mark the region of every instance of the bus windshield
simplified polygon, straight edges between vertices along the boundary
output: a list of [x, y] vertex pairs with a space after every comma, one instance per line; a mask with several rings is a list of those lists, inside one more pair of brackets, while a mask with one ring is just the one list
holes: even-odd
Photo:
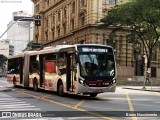
[[80, 73], [82, 77], [87, 78], [103, 78], [112, 77], [112, 79], [115, 75], [115, 63], [113, 54], [110, 55], [106, 53], [81, 53], [80, 55], [79, 53], [80, 69]]

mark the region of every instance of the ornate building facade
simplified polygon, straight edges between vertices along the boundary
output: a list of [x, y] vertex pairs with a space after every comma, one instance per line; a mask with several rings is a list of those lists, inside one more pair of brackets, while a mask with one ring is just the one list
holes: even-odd
[[[34, 4], [34, 15], [40, 15], [41, 17], [41, 26], [37, 27], [34, 28], [34, 40], [33, 42], [42, 44], [45, 46], [54, 46], [60, 44], [105, 44], [114, 46], [115, 50], [117, 65], [117, 70], [118, 70], [117, 74], [120, 78], [118, 79], [131, 78], [135, 75], [136, 75], [137, 69], [135, 69], [135, 54], [136, 54], [131, 43], [128, 43], [127, 38], [128, 30], [124, 31], [119, 31], [112, 40], [109, 36], [110, 32], [111, 34], [112, 29], [104, 30], [97, 29], [97, 25], [99, 24], [101, 18], [103, 18], [106, 14], [107, 16], [108, 11], [117, 4], [123, 1], [124, 0], [32, 0]], [[139, 50], [142, 51], [143, 53], [143, 50]]]

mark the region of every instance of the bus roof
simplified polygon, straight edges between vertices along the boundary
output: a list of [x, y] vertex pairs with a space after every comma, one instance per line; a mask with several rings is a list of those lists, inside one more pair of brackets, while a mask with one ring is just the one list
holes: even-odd
[[47, 47], [42, 50], [40, 50], [40, 54], [51, 53], [56, 53], [60, 52], [65, 49], [74, 48], [75, 48], [75, 45], [58, 45], [55, 47]]
[[9, 56], [8, 59], [12, 59], [17, 58], [24, 57], [24, 53], [25, 54], [35, 55], [39, 53], [39, 51], [26, 51], [22, 53], [20, 53], [18, 54], [13, 56]]
[[104, 47], [108, 47], [112, 48], [112, 46], [99, 44], [76, 44], [76, 46], [95, 46]]
[[47, 47], [40, 51], [40, 54], [51, 53], [55, 53], [67, 51], [65, 52], [74, 52], [75, 51], [75, 47], [86, 46], [96, 46], [94, 47], [99, 46], [104, 47], [108, 47], [113, 48], [111, 46], [99, 44], [77, 44], [73, 45], [58, 45], [55, 47]]
[[8, 57], [8, 59], [16, 58], [20, 57], [24, 57], [24, 54], [28, 54], [32, 56], [33, 55], [37, 55], [49, 53], [53, 53], [64, 52], [72, 53], [75, 52], [76, 47], [85, 46], [89, 47], [90, 46], [94, 46], [95, 47], [99, 46], [104, 47], [108, 47], [113, 48], [111, 46], [99, 44], [77, 44], [73, 45], [58, 45], [54, 47], [53, 46], [44, 48], [43, 50], [37, 51], [25, 51], [24, 53], [20, 53], [17, 55]]
[[9, 56], [8, 59], [19, 58], [20, 57], [24, 57], [24, 53], [20, 53], [14, 56]]

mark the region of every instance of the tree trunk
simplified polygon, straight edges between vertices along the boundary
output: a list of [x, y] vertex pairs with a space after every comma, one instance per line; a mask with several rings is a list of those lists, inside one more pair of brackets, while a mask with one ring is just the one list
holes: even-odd
[[[151, 70], [151, 63], [152, 53], [152, 49], [150, 47], [149, 52], [147, 63], [147, 71], [148, 69], [149, 67], [150, 69]], [[150, 71], [150, 72], [151, 72], [151, 71]]]

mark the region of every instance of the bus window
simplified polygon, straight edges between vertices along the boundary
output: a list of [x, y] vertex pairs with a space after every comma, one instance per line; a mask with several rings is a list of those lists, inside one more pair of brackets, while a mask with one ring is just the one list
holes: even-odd
[[17, 57], [17, 59], [10, 59], [8, 62], [8, 73], [11, 74], [18, 74], [20, 71], [20, 61]]
[[49, 73], [56, 73], [56, 66], [54, 62], [55, 61], [50, 61], [52, 60], [48, 61], [45, 61], [45, 71]]
[[66, 54], [64, 53], [60, 53], [58, 57], [57, 63], [58, 61], [58, 67], [61, 74], [61, 75], [66, 74], [66, 65], [67, 63], [66, 58]]
[[29, 70], [31, 74], [34, 73], [38, 73], [39, 71], [39, 63], [37, 59], [35, 58], [38, 56], [31, 56], [30, 60], [31, 58], [30, 63], [30, 70]]
[[115, 75], [115, 68], [114, 57], [113, 55], [109, 55], [105, 53], [98, 54], [94, 53], [84, 53], [79, 55], [80, 59], [80, 67], [81, 71], [80, 71], [82, 76], [85, 77], [89, 78], [92, 77], [99, 77], [97, 78], [106, 77], [114, 77]]
[[56, 64], [56, 54], [47, 54], [45, 57], [45, 63], [44, 61], [45, 67], [45, 72], [52, 73], [57, 73], [56, 66], [55, 62]]
[[15, 69], [14, 64], [12, 63], [14, 63], [13, 59], [9, 59], [11, 60], [8, 60], [8, 74], [10, 74], [14, 73]]

